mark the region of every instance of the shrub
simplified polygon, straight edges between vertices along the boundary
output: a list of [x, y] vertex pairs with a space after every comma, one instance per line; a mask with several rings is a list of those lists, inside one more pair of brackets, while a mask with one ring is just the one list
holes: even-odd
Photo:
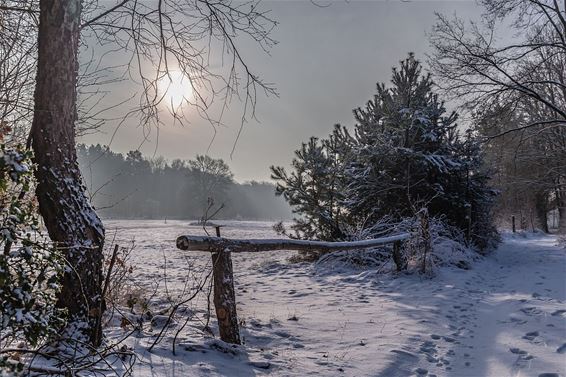
[[[63, 323], [64, 313], [55, 307], [56, 298], [60, 288], [60, 279], [64, 266], [63, 260], [60, 254], [40, 232], [36, 206], [28, 194], [32, 186], [32, 166], [30, 162], [30, 153], [20, 148], [8, 149], [2, 144], [0, 154], [0, 314], [0, 350], [9, 348], [18, 343], [18, 348], [27, 347], [36, 347], [59, 328]], [[9, 355], [0, 352], [0, 373], [3, 369], [16, 370], [23, 364], [9, 359]]]

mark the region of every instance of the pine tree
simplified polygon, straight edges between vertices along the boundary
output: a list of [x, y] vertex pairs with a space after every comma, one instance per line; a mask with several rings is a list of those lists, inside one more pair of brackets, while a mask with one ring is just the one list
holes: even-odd
[[462, 229], [471, 238], [486, 246], [473, 231], [477, 226], [474, 220], [491, 223], [490, 212], [494, 192], [487, 187], [488, 174], [482, 170], [480, 150], [472, 132], [468, 132], [466, 138], [461, 138], [457, 130], [457, 113], [447, 113], [443, 103], [432, 90], [433, 82], [430, 75], [423, 75], [421, 64], [411, 55], [402, 62], [399, 69], [393, 69], [392, 87], [387, 88], [382, 84], [377, 84], [377, 94], [365, 107], [353, 110], [356, 121], [353, 153], [356, 157], [347, 170], [348, 183], [345, 204], [349, 211], [373, 223], [385, 216], [400, 218], [413, 215], [418, 208], [425, 205], [432, 216], [442, 216], [450, 224]]
[[293, 226], [297, 237], [330, 240], [350, 239], [346, 229], [359, 229], [360, 224], [369, 228], [385, 217], [400, 220], [414, 215], [424, 205], [432, 216], [442, 217], [447, 223], [460, 229], [480, 248], [485, 248], [496, 235], [492, 225], [491, 212], [495, 192], [488, 187], [489, 173], [484, 168], [480, 145], [474, 131], [468, 131], [463, 138], [457, 130], [457, 114], [448, 112], [433, 89], [433, 82], [430, 75], [424, 75], [420, 64], [411, 53], [401, 64], [399, 69], [394, 68], [391, 88], [378, 83], [376, 96], [364, 106], [353, 111], [356, 122], [353, 136], [339, 125], [328, 139], [313, 138], [302, 146], [292, 164], [293, 171], [289, 175], [282, 167], [272, 168], [272, 178], [278, 181], [277, 193], [283, 196], [300, 216]]
[[348, 236], [344, 231], [344, 225], [348, 223], [347, 214], [341, 204], [344, 200], [345, 179], [344, 170], [350, 156], [350, 146], [352, 142], [352, 138], [345, 128], [337, 124], [328, 139], [319, 139], [312, 136], [307, 143], [303, 143], [300, 149], [295, 152], [296, 156], [292, 163], [293, 170], [289, 175], [283, 167], [271, 167], [273, 179], [277, 181], [276, 194], [284, 197], [293, 208], [293, 213], [300, 215], [292, 227], [295, 233], [292, 237], [296, 238], [330, 240], [342, 240]]

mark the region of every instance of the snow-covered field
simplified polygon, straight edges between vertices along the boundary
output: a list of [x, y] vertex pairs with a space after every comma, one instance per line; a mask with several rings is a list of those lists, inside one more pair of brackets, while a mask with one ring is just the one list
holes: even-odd
[[[233, 255], [238, 310], [244, 346], [232, 347], [216, 340], [203, 330], [206, 310], [206, 295], [198, 295], [179, 316], [164, 341], [155, 346], [152, 352], [146, 351], [164, 322], [147, 320], [142, 331], [127, 339], [126, 344], [137, 352], [139, 358], [134, 367], [133, 376], [253, 376], [257, 375], [294, 376], [483, 376], [566, 376], [566, 250], [558, 246], [555, 237], [543, 236], [520, 237], [507, 235], [497, 252], [474, 263], [471, 270], [448, 268], [438, 270], [435, 278], [378, 273], [374, 270], [349, 268], [331, 269], [305, 263], [291, 263], [287, 260], [294, 253], [287, 251]], [[111, 239], [115, 228], [117, 241], [122, 244], [134, 238], [136, 247], [132, 255], [135, 285], [152, 298], [152, 308], [167, 308], [165, 296], [177, 297], [186, 285], [188, 276], [201, 277], [206, 274], [210, 260], [209, 253], [183, 252], [175, 248], [175, 238], [182, 234], [203, 234], [202, 228], [179, 221], [128, 221], [106, 220], [107, 234]], [[236, 238], [274, 238], [271, 224], [262, 222], [226, 222], [221, 235]], [[116, 340], [131, 329], [113, 320], [107, 331], [110, 340]], [[181, 327], [174, 354], [172, 350], [172, 338]], [[215, 319], [211, 320], [212, 333], [217, 334]], [[185, 318], [191, 319], [183, 328]]]

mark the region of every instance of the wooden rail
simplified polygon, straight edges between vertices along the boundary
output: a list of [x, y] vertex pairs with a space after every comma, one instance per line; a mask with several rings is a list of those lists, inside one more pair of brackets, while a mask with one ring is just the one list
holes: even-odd
[[[219, 326], [220, 337], [225, 342], [235, 344], [241, 344], [239, 332], [231, 255], [232, 252], [259, 252], [277, 250], [310, 251], [322, 251], [345, 250], [368, 248], [389, 244], [393, 244], [393, 258], [398, 269], [402, 269], [405, 262], [400, 252], [401, 242], [410, 238], [412, 234], [406, 233], [383, 238], [349, 242], [333, 242], [280, 239], [231, 239], [219, 237], [194, 236], [186, 235], [178, 237], [176, 243], [178, 248], [182, 250], [211, 252], [213, 269], [214, 291], [214, 304]], [[216, 233], [219, 235], [219, 228]]]
[[277, 250], [312, 251], [346, 250], [375, 247], [408, 239], [411, 235], [408, 233], [403, 233], [398, 235], [376, 239], [347, 242], [334, 242], [314, 241], [287, 239], [230, 239], [219, 237], [197, 236], [181, 236], [177, 238], [177, 247], [182, 250], [215, 252], [221, 250], [229, 250], [232, 252], [259, 252]]

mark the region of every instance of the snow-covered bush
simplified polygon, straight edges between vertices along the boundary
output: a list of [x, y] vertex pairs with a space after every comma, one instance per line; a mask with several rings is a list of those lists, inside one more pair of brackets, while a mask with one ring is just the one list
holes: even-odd
[[473, 261], [481, 256], [473, 247], [469, 246], [463, 231], [456, 227], [448, 224], [442, 217], [432, 217], [428, 219], [428, 228], [430, 247], [429, 252], [425, 251], [424, 236], [427, 230], [423, 228], [421, 216], [406, 218], [397, 226], [398, 231], [411, 232], [413, 237], [405, 243], [402, 251], [407, 261], [407, 271], [418, 271], [432, 274], [437, 267], [446, 266], [454, 266], [465, 269], [469, 269]]
[[477, 251], [467, 244], [465, 234], [458, 228], [447, 224], [442, 218], [434, 217], [430, 218], [424, 217], [427, 229], [423, 229], [423, 212], [419, 211], [417, 216], [404, 218], [399, 222], [395, 222], [389, 217], [369, 227], [358, 230], [351, 234], [351, 239], [360, 240], [376, 238], [402, 233], [411, 233], [411, 238], [403, 242], [400, 250], [402, 263], [401, 268], [394, 262], [392, 245], [374, 248], [355, 250], [338, 251], [321, 255], [316, 262], [317, 267], [338, 271], [343, 268], [360, 269], [373, 269], [379, 272], [389, 272], [400, 269], [408, 273], [423, 273], [431, 275], [438, 268], [444, 266], [453, 266], [464, 269], [470, 269], [473, 261], [480, 257]]
[[371, 269], [376, 269], [386, 271], [388, 270], [387, 266], [391, 260], [391, 250], [386, 247], [376, 247], [367, 249], [336, 251], [331, 253], [327, 253], [320, 256], [316, 262], [316, 267], [318, 268], [322, 267], [326, 269], [330, 268], [335, 271], [345, 268], [358, 269], [364, 270]]
[[55, 333], [63, 318], [63, 313], [55, 307], [56, 296], [60, 288], [60, 277], [63, 270], [63, 259], [41, 234], [39, 230], [39, 220], [34, 202], [28, 195], [31, 188], [32, 180], [30, 153], [19, 148], [9, 150], [2, 146], [0, 152], [0, 373], [3, 369], [14, 370], [21, 368], [21, 364], [9, 359], [10, 354], [1, 352], [17, 345], [19, 349], [36, 347], [51, 334]]

